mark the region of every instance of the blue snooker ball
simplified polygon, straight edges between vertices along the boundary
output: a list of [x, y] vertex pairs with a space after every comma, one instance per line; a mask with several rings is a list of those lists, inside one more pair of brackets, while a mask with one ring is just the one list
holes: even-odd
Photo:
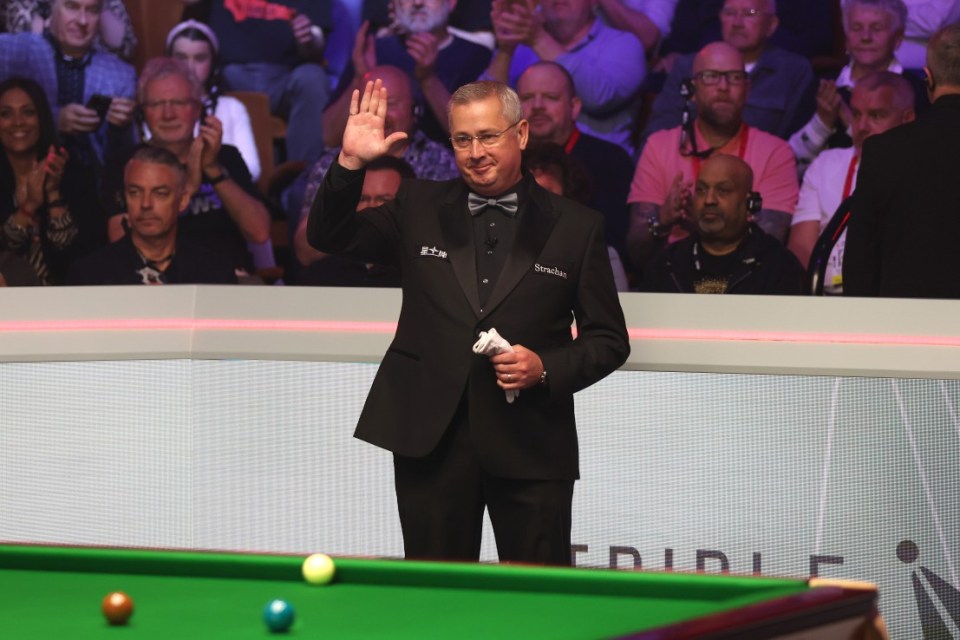
[[267, 604], [263, 613], [264, 621], [271, 632], [285, 632], [292, 626], [295, 615], [294, 608], [287, 601], [280, 599], [274, 599]]

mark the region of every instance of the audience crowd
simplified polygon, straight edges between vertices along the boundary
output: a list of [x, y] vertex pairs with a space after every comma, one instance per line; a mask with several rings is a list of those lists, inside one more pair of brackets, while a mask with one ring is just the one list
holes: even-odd
[[[947, 250], [939, 263], [923, 243], [952, 240], [957, 204], [927, 197], [940, 210], [894, 210], [885, 205], [905, 191], [875, 176], [915, 176], [917, 194], [944, 193], [957, 167], [950, 147], [936, 145], [960, 132], [960, 0], [342, 0], [162, 0], [180, 6], [183, 20], [166, 33], [139, 34], [122, 0], [0, 0], [0, 286], [214, 283], [395, 287], [401, 275], [389, 265], [355, 263], [318, 252], [306, 242], [306, 215], [326, 172], [338, 156], [351, 94], [378, 77], [389, 91], [386, 132], [405, 131], [406, 141], [368, 168], [357, 215], [394, 197], [404, 179], [457, 179], [446, 106], [456, 88], [477, 79], [499, 80], [517, 89], [530, 135], [523, 166], [543, 187], [596, 209], [605, 216], [607, 246], [619, 289], [625, 291], [842, 295], [844, 272], [852, 274], [847, 294], [956, 297], [956, 286], [931, 286], [932, 281], [960, 282]], [[913, 126], [931, 141], [915, 147], [924, 171], [895, 144], [864, 143]], [[161, 56], [138, 60], [138, 40], [166, 43]], [[883, 288], [894, 268], [917, 275], [912, 280]], [[863, 156], [871, 179], [857, 185]], [[921, 287], [920, 263], [934, 271]], [[260, 94], [262, 110], [249, 100]]]

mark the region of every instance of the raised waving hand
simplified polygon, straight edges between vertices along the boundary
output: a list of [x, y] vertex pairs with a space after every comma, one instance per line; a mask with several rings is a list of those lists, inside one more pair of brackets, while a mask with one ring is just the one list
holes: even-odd
[[354, 90], [351, 98], [349, 115], [343, 136], [342, 146], [338, 161], [341, 166], [354, 170], [360, 169], [375, 158], [388, 154], [394, 146], [404, 141], [407, 137], [406, 132], [395, 132], [385, 138], [384, 131], [388, 94], [380, 79], [373, 81], [367, 81], [362, 97], [359, 90]]

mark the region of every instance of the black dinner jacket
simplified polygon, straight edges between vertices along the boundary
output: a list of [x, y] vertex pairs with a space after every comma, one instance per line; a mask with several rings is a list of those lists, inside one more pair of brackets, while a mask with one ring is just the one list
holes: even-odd
[[[529, 176], [524, 178], [525, 199], [514, 245], [485, 307], [480, 309], [472, 222], [466, 207], [467, 186], [459, 179], [442, 182], [404, 180], [394, 201], [355, 214], [365, 172], [349, 172], [337, 166], [328, 173], [313, 204], [307, 226], [310, 244], [325, 252], [347, 254], [370, 262], [399, 264], [403, 299], [396, 335], [383, 359], [360, 416], [355, 436], [404, 456], [422, 457], [434, 449], [447, 428], [462, 397], [467, 396], [471, 439], [484, 470], [501, 477], [525, 479], [572, 479], [578, 477], [578, 451], [574, 415], [573, 393], [599, 380], [621, 365], [629, 353], [629, 341], [610, 266], [601, 214], [543, 190]], [[549, 386], [524, 390], [513, 404], [507, 403], [488, 358], [471, 353], [479, 332], [493, 328], [512, 344], [521, 344], [539, 354], [548, 372]], [[577, 338], [571, 335], [572, 319], [576, 318]]]
[[957, 195], [957, 182], [960, 177], [960, 94], [941, 97], [914, 121], [865, 140], [845, 245], [843, 268], [844, 295], [893, 297], [960, 298], [960, 265], [956, 250], [960, 229], [960, 200]]

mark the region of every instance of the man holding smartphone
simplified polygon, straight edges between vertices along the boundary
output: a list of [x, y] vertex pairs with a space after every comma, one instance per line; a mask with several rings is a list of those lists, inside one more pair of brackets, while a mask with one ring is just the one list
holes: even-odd
[[59, 131], [71, 156], [95, 165], [102, 165], [107, 154], [133, 144], [132, 125], [136, 76], [134, 68], [111, 53], [94, 50], [93, 43], [98, 32], [103, 0], [53, 0], [48, 29], [43, 36], [30, 33], [0, 34], [0, 80], [16, 75], [31, 77], [43, 87], [52, 106]]

